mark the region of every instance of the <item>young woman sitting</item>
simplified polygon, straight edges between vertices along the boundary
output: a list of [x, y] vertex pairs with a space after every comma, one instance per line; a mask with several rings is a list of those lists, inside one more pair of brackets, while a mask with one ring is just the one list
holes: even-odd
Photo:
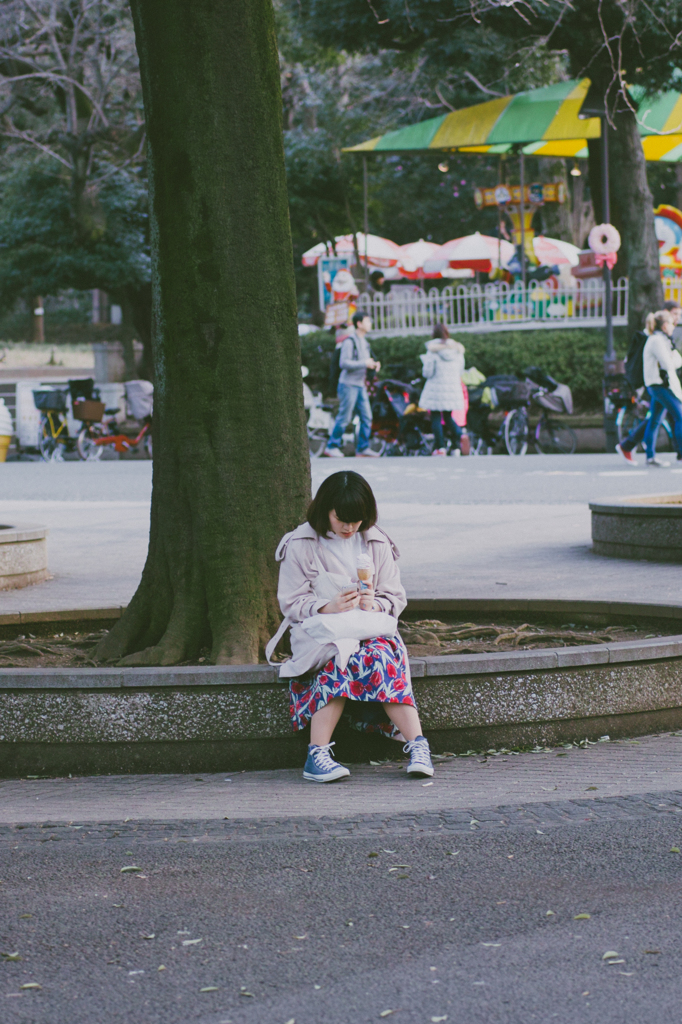
[[[361, 702], [361, 726], [406, 742], [403, 750], [411, 756], [407, 771], [410, 776], [433, 776], [428, 740], [423, 736], [412, 690], [407, 651], [397, 631], [397, 619], [407, 604], [396, 561], [400, 554], [388, 536], [376, 524], [378, 507], [368, 481], [353, 471], [334, 473], [322, 483], [308, 511], [307, 522], [284, 536], [275, 555], [280, 564], [278, 597], [284, 621], [268, 646], [268, 658], [287, 627], [291, 627], [292, 658], [280, 667], [280, 676], [290, 679], [290, 710], [294, 731], [302, 730], [310, 722], [310, 742], [303, 777], [314, 782], [331, 782], [349, 775], [349, 770], [331, 757], [332, 735], [348, 701]], [[357, 609], [369, 614], [360, 617], [363, 640], [344, 634], [344, 614]], [[318, 617], [333, 616], [338, 639], [315, 639], [325, 625]], [[371, 614], [377, 615], [377, 633], [373, 628]], [[387, 635], [378, 635], [385, 625]]]

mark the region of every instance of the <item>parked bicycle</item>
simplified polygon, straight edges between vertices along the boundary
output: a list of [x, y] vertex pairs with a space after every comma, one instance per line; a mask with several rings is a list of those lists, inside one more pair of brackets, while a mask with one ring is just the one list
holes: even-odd
[[[512, 375], [497, 375], [487, 378], [480, 387], [470, 389], [467, 422], [472, 454], [479, 455], [492, 452], [503, 447], [512, 456], [526, 455], [531, 434], [529, 412], [532, 402], [540, 407], [540, 415], [533, 434], [534, 447], [539, 454], [572, 454], [577, 448], [577, 438], [574, 431], [551, 417], [550, 412], [571, 414], [573, 410], [572, 396], [569, 386], [561, 384], [537, 367], [530, 367], [524, 373], [524, 381]], [[496, 430], [489, 421], [490, 413], [498, 408], [504, 410], [504, 417]]]
[[117, 453], [126, 453], [137, 447], [151, 460], [153, 453], [152, 438], [153, 384], [142, 379], [124, 383], [126, 405], [128, 418], [139, 422], [138, 430], [132, 433], [120, 431], [117, 419], [119, 408], [105, 409], [104, 404], [96, 400], [74, 403], [74, 416], [83, 421], [83, 426], [77, 437], [77, 447], [79, 455], [84, 461], [95, 461], [101, 458], [105, 447], [112, 446]]

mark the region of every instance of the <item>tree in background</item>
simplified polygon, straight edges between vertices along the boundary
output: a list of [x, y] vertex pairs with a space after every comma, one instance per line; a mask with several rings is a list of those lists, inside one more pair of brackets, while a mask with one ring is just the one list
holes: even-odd
[[[556, 59], [556, 78], [590, 76], [597, 99], [605, 104], [610, 124], [612, 191], [620, 200], [619, 212], [623, 246], [621, 262], [631, 281], [630, 327], [639, 327], [645, 312], [660, 305], [662, 295], [650, 192], [634, 108], [626, 83], [651, 92], [675, 86], [682, 36], [682, 6], [675, 0], [528, 0], [502, 3], [497, 0], [375, 0], [339, 0], [331, 6], [319, 0], [289, 0], [292, 9], [299, 11], [303, 30], [321, 45], [343, 47], [352, 52], [376, 53], [387, 48], [403, 54], [425, 54], [433, 76], [455, 68], [458, 107], [464, 79], [479, 90], [478, 98], [515, 91], [520, 76], [534, 70], [538, 59]], [[599, 169], [592, 158], [590, 183], [599, 219]]]
[[207, 645], [214, 663], [252, 663], [278, 625], [276, 543], [303, 519], [310, 494], [310, 471], [301, 382], [295, 293], [282, 138], [282, 106], [272, 1], [264, 0], [132, 0], [142, 78], [149, 147], [155, 385], [154, 465], [149, 552], [139, 588], [121, 619], [99, 647], [98, 657], [131, 665], [173, 664], [196, 656]]
[[0, 305], [9, 308], [19, 296], [27, 299], [65, 289], [104, 288], [124, 309], [123, 337], [131, 364], [133, 332], [144, 344], [150, 337], [149, 245], [147, 224], [143, 110], [131, 15], [125, 0], [7, 0], [0, 9], [0, 137], [2, 144], [0, 235]]

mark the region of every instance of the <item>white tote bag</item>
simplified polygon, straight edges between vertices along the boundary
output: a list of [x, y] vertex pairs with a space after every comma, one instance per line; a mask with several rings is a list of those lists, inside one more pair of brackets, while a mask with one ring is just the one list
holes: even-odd
[[382, 636], [394, 636], [398, 628], [398, 620], [385, 612], [370, 612], [356, 608], [349, 611], [340, 613], [316, 614], [306, 619], [298, 625], [320, 644], [332, 643], [337, 640], [351, 639], [360, 641]]

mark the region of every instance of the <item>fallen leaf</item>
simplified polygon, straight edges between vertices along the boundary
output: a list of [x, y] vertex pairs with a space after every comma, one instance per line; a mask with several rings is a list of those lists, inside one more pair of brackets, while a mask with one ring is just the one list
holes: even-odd
[[166, 969], [165, 965], [160, 965], [157, 970], [160, 971], [165, 971]]
[[320, 990], [321, 988], [321, 986], [316, 984], [313, 986], [315, 990]]
[[113, 907], [118, 908], [124, 908], [124, 905], [122, 904], [112, 904]]
[[442, 1016], [432, 1016], [430, 1019], [432, 1023], [433, 1024], [441, 1024], [439, 1023], [445, 1021], [448, 1019], [446, 1014]]
[[393, 1013], [397, 1011], [393, 1009], [388, 1009], [381, 1011], [379, 1014], [380, 1017], [383, 1018], [387, 1017], [393, 1014]]
[[460, 854], [458, 853], [461, 851], [446, 851], [446, 855], [452, 856], [456, 856]]
[[380, 855], [376, 852], [372, 851], [367, 854], [368, 858], [376, 858]]
[[151, 933], [146, 935], [141, 933], [141, 937], [146, 940], [151, 940], [155, 939], [155, 933]]
[[485, 947], [496, 948], [500, 947], [501, 943], [486, 942], [482, 942], [481, 945]]
[[661, 951], [657, 949], [645, 949], [644, 952], [646, 954], [660, 954]]
[[670, 853], [671, 852], [676, 853], [680, 853], [680, 848], [676, 847], [671, 847]]
[[130, 866], [125, 866], [120, 869], [122, 873], [133, 873], [140, 872], [144, 869], [134, 865], [128, 865]]
[[634, 972], [630, 972], [620, 971], [618, 973], [623, 976], [627, 976], [627, 977], [635, 975], [634, 974]]
[[298, 940], [301, 941], [307, 938], [307, 934], [302, 934], [304, 935], [294, 935], [293, 937]]
[[581, 913], [579, 914], [574, 916], [574, 920], [589, 920], [591, 917], [591, 915], [587, 913]]
[[383, 763], [382, 762], [370, 760], [369, 764], [372, 766], [379, 766]]
[[383, 849], [383, 852], [387, 854], [394, 854], [397, 852], [394, 850]]
[[39, 990], [43, 987], [37, 983], [25, 983], [20, 986], [20, 989], [25, 990]]
[[556, 916], [554, 911], [548, 910], [545, 916]]
[[434, 785], [433, 784], [433, 782], [431, 781], [422, 784], [422, 788], [423, 788]]
[[596, 790], [599, 788], [595, 786], [588, 786], [585, 791]]
[[25, 913], [27, 914], [22, 914], [19, 919], [28, 919], [32, 918], [33, 915], [29, 913]]
[[195, 945], [203, 941], [202, 937], [195, 939], [183, 940], [182, 943], [183, 946], [190, 946]]
[[22, 959], [18, 951], [11, 953], [4, 953], [0, 954], [4, 960], [9, 961], [19, 961]]
[[546, 834], [542, 831], [538, 829], [536, 829], [536, 833], [542, 835]]
[[618, 959], [614, 960], [609, 960], [608, 963], [609, 965], [616, 964], [623, 964], [626, 962], [625, 959]]
[[607, 960], [619, 957], [620, 954], [616, 951], [606, 951], [602, 957], [603, 960]]
[[240, 996], [244, 997], [248, 997], [255, 998], [254, 995], [243, 986], [242, 986], [240, 990]]
[[588, 991], [584, 991], [585, 992], [581, 993], [582, 995], [583, 996], [589, 996], [590, 994], [590, 992]]
[[557, 785], [549, 787], [541, 786], [541, 789], [548, 792], [556, 791], [558, 787], [556, 786]]
[[203, 987], [198, 991], [201, 993], [212, 992], [216, 992], [220, 989], [216, 986], [205, 986], [207, 987]]
[[290, 1018], [289, 1020], [284, 1023], [286, 1024], [296, 1024], [295, 1018]]

